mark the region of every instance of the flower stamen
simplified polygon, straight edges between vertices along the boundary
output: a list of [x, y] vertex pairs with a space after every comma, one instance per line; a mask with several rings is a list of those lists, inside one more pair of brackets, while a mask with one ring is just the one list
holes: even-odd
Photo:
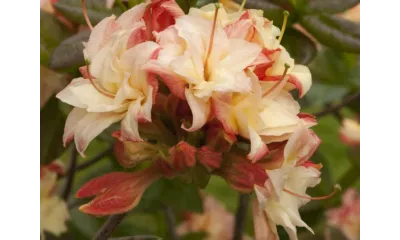
[[285, 191], [287, 193], [300, 198], [312, 200], [324, 200], [328, 199], [332, 197], [341, 190], [341, 188], [339, 184], [335, 184], [334, 187], [334, 191], [327, 195], [326, 196], [316, 197], [303, 196], [286, 189], [283, 189], [283, 191]]
[[218, 11], [220, 7], [220, 5], [221, 4], [217, 3], [215, 5], [216, 7], [213, 22], [210, 38], [207, 54], [205, 60], [204, 66], [204, 70], [207, 71], [207, 67], [208, 59], [210, 56], [212, 50], [214, 37], [216, 28], [217, 17], [218, 15]]
[[88, 16], [85, 4], [85, 0], [81, 0], [81, 6], [85, 20], [87, 24], [91, 31], [93, 28], [93, 27]]
[[97, 91], [101, 94], [105, 96], [110, 98], [114, 98], [116, 96], [112, 94], [105, 91], [101, 89], [97, 86], [96, 85], [93, 80], [91, 76], [90, 69], [89, 70], [89, 65], [86, 65], [88, 76], [90, 82]]
[[243, 10], [247, 0], [243, 0], [240, 7], [238, 11], [239, 11], [239, 12]]
[[272, 92], [279, 86], [282, 84], [283, 84], [283, 80], [284, 80], [287, 74], [288, 70], [290, 67], [290, 65], [286, 63], [284, 65], [285, 69], [280, 80], [270, 89], [265, 93], [264, 92], [263, 97], [266, 97], [267, 96]]
[[283, 12], [284, 18], [281, 30], [280, 35], [278, 39], [278, 43], [280, 43], [282, 39], [285, 32], [286, 27], [288, 18], [289, 14], [290, 15], [288, 11], [284, 10], [286, 11]]

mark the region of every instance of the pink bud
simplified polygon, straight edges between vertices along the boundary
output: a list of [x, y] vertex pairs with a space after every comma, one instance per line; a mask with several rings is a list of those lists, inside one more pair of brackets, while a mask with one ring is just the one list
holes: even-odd
[[231, 147], [237, 140], [236, 136], [232, 134], [229, 134], [226, 132], [221, 124], [217, 122], [214, 122], [210, 124], [209, 123], [208, 127], [206, 139], [207, 146], [212, 150], [220, 152], [229, 152], [229, 151]]
[[254, 185], [264, 186], [264, 184], [268, 177], [265, 171], [262, 166], [256, 163], [252, 163], [247, 160], [243, 157], [237, 156], [232, 157], [232, 164], [228, 165], [222, 167], [220, 175], [224, 178], [229, 185], [236, 190], [243, 193], [248, 193], [254, 191]]
[[222, 160], [222, 153], [220, 152], [216, 152], [209, 149], [208, 147], [204, 146], [197, 150], [197, 158], [200, 163], [207, 168], [208, 171], [211, 171], [220, 167]]
[[177, 171], [182, 171], [189, 167], [193, 167], [196, 163], [195, 152], [196, 154], [197, 149], [186, 142], [184, 141], [180, 141], [180, 142], [169, 150], [169, 152], [171, 159], [171, 164], [173, 168]]

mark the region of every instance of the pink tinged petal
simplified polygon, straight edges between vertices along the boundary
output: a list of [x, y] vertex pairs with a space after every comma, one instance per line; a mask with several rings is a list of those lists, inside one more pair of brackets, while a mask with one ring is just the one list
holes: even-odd
[[307, 129], [304, 125], [300, 125], [297, 129], [292, 135], [289, 139], [285, 147], [284, 154], [285, 159], [285, 163], [292, 165], [300, 165], [308, 160], [317, 149], [321, 143], [321, 140], [315, 134], [312, 130]]
[[229, 54], [220, 62], [219, 67], [228, 69], [231, 71], [236, 71], [236, 72], [244, 70], [247, 67], [258, 57], [262, 49], [256, 44], [247, 42], [247, 41], [239, 39], [229, 39]]
[[115, 15], [105, 18], [96, 25], [91, 32], [91, 34], [87, 43], [84, 43], [85, 47], [86, 48], [82, 51], [84, 52], [85, 59], [92, 61], [94, 57], [97, 53], [111, 38], [112, 33], [118, 30], [119, 29], [119, 25], [115, 22]]
[[201, 99], [195, 97], [190, 89], [185, 89], [185, 95], [193, 116], [192, 125], [190, 128], [185, 127], [183, 123], [181, 127], [187, 131], [191, 132], [199, 129], [204, 126], [204, 125], [207, 121], [209, 117], [210, 111], [210, 103], [209, 101], [207, 102]]
[[221, 94], [217, 94], [212, 97], [211, 102], [212, 112], [215, 116], [222, 124], [224, 128], [224, 129], [228, 134], [237, 135], [238, 131], [233, 110], [234, 110], [232, 105], [230, 103], [230, 96]]
[[151, 60], [142, 66], [142, 70], [159, 75], [164, 83], [165, 83], [173, 94], [177, 96], [181, 99], [186, 100], [185, 91], [186, 82], [183, 79], [163, 65], [155, 60]]
[[122, 107], [118, 105], [113, 105], [113, 99], [110, 98], [98, 92], [93, 86], [88, 79], [76, 78], [63, 90], [55, 96], [64, 102], [79, 108], [86, 108], [90, 112], [106, 112], [114, 110]]
[[130, 101], [133, 99], [137, 99], [143, 97], [143, 95], [141, 91], [137, 89], [131, 87], [130, 83], [129, 85], [129, 80], [131, 76], [129, 73], [125, 72], [123, 81], [115, 96], [114, 100], [114, 104], [117, 105], [123, 104], [124, 101]]
[[146, 13], [144, 17], [146, 22], [146, 26], [153, 31], [159, 32], [174, 24], [175, 24], [175, 19], [184, 15], [184, 12], [174, 0], [151, 0], [151, 6]]
[[275, 197], [278, 200], [284, 187], [284, 186], [286, 179], [285, 180], [286, 171], [289, 169], [281, 168], [278, 169], [270, 170], [266, 170], [266, 172], [269, 178], [268, 179], [268, 185], [269, 183], [272, 187], [271, 191], [272, 189], [271, 195]]
[[107, 113], [89, 113], [77, 123], [75, 130], [75, 137], [74, 135], [77, 151], [84, 157], [84, 152], [91, 141], [105, 129], [109, 127], [112, 124], [119, 121], [123, 118], [123, 114]]
[[317, 125], [317, 121], [315, 116], [311, 114], [306, 113], [302, 113], [302, 112], [298, 114], [297, 115], [303, 122], [306, 127], [311, 127]]
[[310, 70], [306, 66], [300, 65], [295, 65], [288, 75], [289, 75], [290, 79], [288, 82], [292, 84], [298, 89], [300, 98], [301, 98], [308, 92], [311, 87], [312, 83], [312, 78]]
[[162, 46], [164, 46], [168, 44], [180, 44], [178, 43], [184, 44], [183, 39], [180, 38], [178, 34], [178, 32], [174, 26], [170, 26], [161, 32], [153, 32], [153, 34], [155, 38], [156, 43]]
[[127, 42], [127, 49], [129, 49], [140, 43], [144, 42], [149, 39], [148, 38], [146, 33], [146, 29], [145, 26], [142, 26], [135, 28], [132, 32]]
[[261, 138], [258, 134], [253, 128], [249, 127], [249, 135], [251, 146], [251, 150], [247, 157], [249, 159], [253, 162], [255, 162], [265, 157], [269, 152], [267, 145], [263, 142]]
[[235, 22], [224, 27], [224, 29], [229, 39], [230, 38], [235, 38], [239, 39], [248, 40], [252, 39], [253, 36], [255, 32], [254, 28], [250, 19], [246, 19], [248, 20], [239, 20]]
[[257, 199], [253, 199], [252, 204], [253, 219], [255, 240], [279, 240], [279, 237], [273, 231], [270, 226], [269, 220], [263, 210], [258, 204], [256, 200]]
[[142, 106], [141, 107], [138, 118], [138, 122], [147, 122], [145, 121], [151, 122], [151, 113], [153, 102], [153, 87], [149, 85], [148, 90], [146, 100]]
[[121, 27], [123, 29], [127, 29], [132, 28], [134, 24], [138, 22], [143, 16], [148, 4], [149, 3], [142, 3], [137, 5], [125, 12], [120, 16], [118, 18], [116, 21]]
[[66, 120], [65, 126], [64, 129], [63, 140], [64, 148], [74, 137], [74, 135], [75, 129], [79, 121], [82, 119], [88, 114], [86, 110], [81, 108], [77, 108], [75, 107], [69, 114]]
[[141, 104], [141, 98], [130, 104], [128, 111], [124, 119], [122, 120], [121, 125], [121, 135], [120, 140], [123, 141], [142, 141], [139, 134], [138, 127], [138, 123], [139, 115]]

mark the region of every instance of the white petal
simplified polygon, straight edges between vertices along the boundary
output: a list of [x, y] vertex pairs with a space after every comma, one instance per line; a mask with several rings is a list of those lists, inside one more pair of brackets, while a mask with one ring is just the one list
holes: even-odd
[[84, 156], [83, 152], [84, 152], [91, 141], [105, 129], [107, 128], [112, 124], [119, 121], [123, 118], [123, 114], [107, 113], [88, 113], [84, 118], [79, 121], [75, 129], [75, 139], [76, 147], [79, 153]]
[[196, 98], [193, 94], [190, 89], [185, 89], [185, 95], [190, 108], [193, 116], [192, 125], [190, 128], [186, 128], [182, 123], [182, 128], [190, 132], [195, 131], [199, 129], [204, 126], [204, 125], [207, 121], [210, 113], [210, 103], [202, 100], [203, 99]]
[[128, 29], [132, 27], [134, 23], [138, 21], [142, 18], [148, 4], [149, 3], [141, 3], [126, 11], [120, 16], [118, 18], [116, 22], [124, 29]]
[[65, 147], [67, 143], [74, 138], [74, 133], [77, 123], [82, 119], [83, 119], [88, 112], [84, 109], [75, 107], [72, 110], [69, 114], [66, 120], [65, 127], [64, 126], [63, 143]]
[[299, 90], [299, 94], [300, 98], [304, 96], [309, 90], [311, 88], [312, 82], [312, 78], [311, 73], [308, 67], [301, 65], [295, 65], [293, 69], [290, 71], [289, 75], [291, 78], [289, 82], [290, 82]]
[[139, 134], [138, 127], [138, 121], [139, 115], [141, 98], [130, 104], [128, 111], [125, 117], [121, 123], [121, 141], [142, 141]]
[[261, 159], [267, 155], [269, 151], [266, 145], [262, 140], [261, 138], [255, 130], [249, 126], [249, 134], [251, 147], [251, 151], [250, 152], [247, 156], [248, 159], [252, 160], [252, 162], [255, 162]]

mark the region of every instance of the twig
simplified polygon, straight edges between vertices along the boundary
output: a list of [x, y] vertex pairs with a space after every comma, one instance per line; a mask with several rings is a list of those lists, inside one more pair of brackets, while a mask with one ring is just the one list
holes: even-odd
[[[83, 170], [96, 163], [105, 157], [113, 152], [113, 145], [112, 145], [107, 148], [107, 149], [93, 157], [93, 158], [87, 161], [76, 166], [75, 171], [77, 172]], [[69, 173], [69, 171], [66, 171], [68, 172], [64, 175], [60, 175], [59, 178], [62, 178], [68, 175]]]
[[171, 240], [178, 240], [179, 238], [176, 232], [175, 223], [175, 217], [171, 207], [165, 206], [163, 210], [164, 210], [165, 216], [166, 221], [168, 230], [170, 237]]
[[65, 201], [67, 201], [72, 189], [74, 179], [75, 175], [77, 159], [78, 157], [78, 153], [76, 149], [75, 145], [72, 145], [70, 155], [71, 153], [70, 157], [69, 164], [67, 172], [67, 177], [64, 189], [63, 190], [61, 196]]
[[123, 219], [126, 215], [126, 213], [122, 213], [122, 214], [111, 215], [104, 224], [95, 235], [93, 238], [93, 240], [107, 240], [108, 238], [118, 225]]
[[111, 145], [104, 151], [98, 154], [91, 159], [81, 164], [76, 167], [76, 171], [78, 171], [83, 170], [92, 165], [96, 163], [108, 155], [113, 152], [113, 146]]
[[233, 240], [241, 240], [242, 238], [243, 233], [245, 225], [245, 221], [250, 198], [250, 194], [240, 194], [239, 199], [238, 206], [235, 217], [235, 224]]
[[346, 98], [340, 103], [339, 104], [328, 107], [321, 111], [314, 114], [313, 115], [318, 118], [329, 114], [332, 113], [334, 113], [338, 111], [343, 107], [347, 105], [353, 101], [359, 99], [360, 97], [360, 92], [358, 92]]

